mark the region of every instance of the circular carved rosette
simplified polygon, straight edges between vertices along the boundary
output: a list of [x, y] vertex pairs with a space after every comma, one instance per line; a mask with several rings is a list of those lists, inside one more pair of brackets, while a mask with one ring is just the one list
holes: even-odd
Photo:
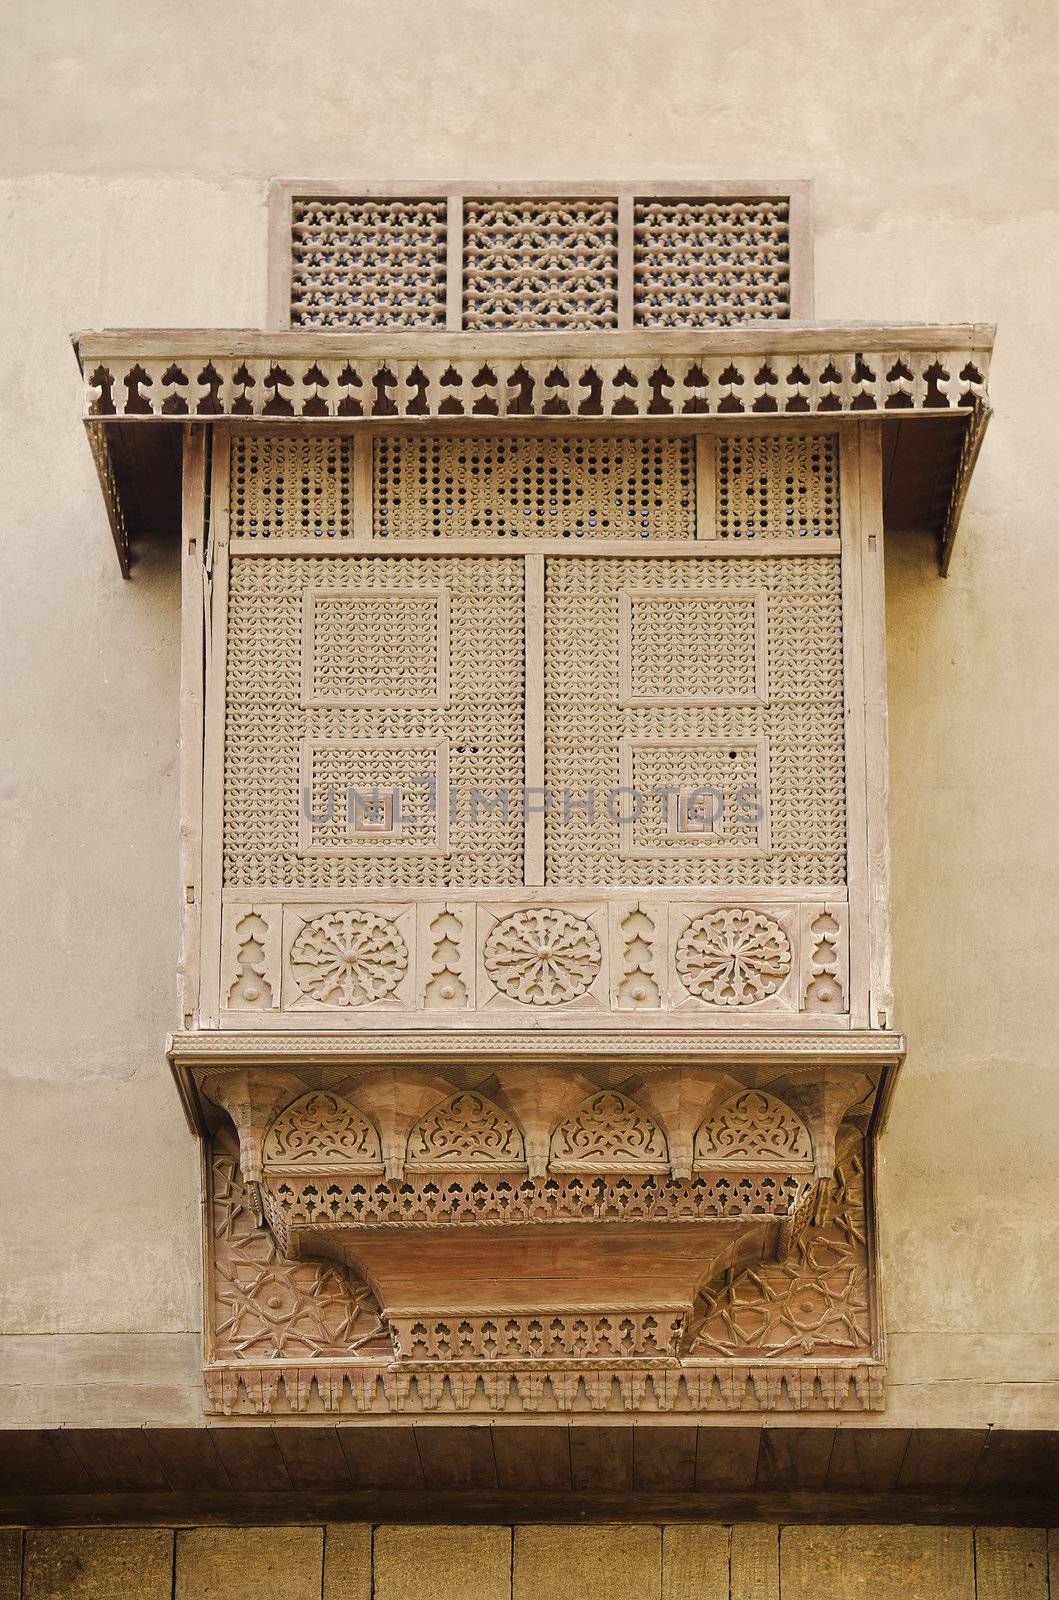
[[602, 958], [600, 942], [589, 921], [557, 908], [546, 907], [521, 910], [498, 921], [488, 935], [483, 952], [486, 969], [498, 990], [522, 1004], [551, 1005], [572, 1000], [586, 992], [600, 971]]
[[360, 910], [341, 910], [316, 917], [303, 926], [291, 947], [291, 969], [303, 994], [321, 1003], [343, 1006], [362, 1006], [381, 999], [394, 992], [408, 968], [408, 947], [394, 923], [374, 913]]
[[695, 919], [685, 930], [676, 945], [675, 962], [680, 979], [691, 994], [711, 1004], [730, 1007], [752, 1004], [771, 996], [789, 976], [792, 962], [791, 947], [785, 931], [773, 917], [752, 910], [726, 907]]

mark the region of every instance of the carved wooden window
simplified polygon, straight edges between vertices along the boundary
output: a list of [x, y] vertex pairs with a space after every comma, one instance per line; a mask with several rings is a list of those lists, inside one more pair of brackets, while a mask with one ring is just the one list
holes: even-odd
[[571, 185], [547, 190], [538, 185], [480, 186], [474, 190], [281, 183], [273, 185], [271, 323], [273, 327], [488, 331], [593, 331], [709, 327], [785, 318], [806, 319], [811, 313], [808, 188], [803, 182], [762, 187], [732, 182], [707, 185]]
[[176, 457], [183, 450], [183, 1031], [169, 1050], [187, 1113], [207, 1146], [205, 1375], [210, 1408], [230, 1412], [653, 1414], [878, 1408], [883, 1355], [873, 1269], [872, 1157], [904, 1042], [890, 1028], [882, 527], [931, 526], [945, 561], [988, 414], [989, 329], [792, 327], [808, 315], [807, 193], [803, 185], [389, 188], [278, 184], [273, 200], [272, 325], [282, 333], [99, 333], [80, 340], [88, 430], [123, 570], [145, 515], [173, 516]]
[[859, 523], [844, 477], [858, 475], [856, 434], [817, 422], [776, 432], [711, 424], [671, 431], [281, 431], [218, 429], [214, 444], [212, 513], [217, 611], [211, 696], [216, 774], [224, 799], [217, 821], [218, 879], [207, 882], [207, 921], [219, 943], [203, 952], [203, 1012], [228, 1026], [295, 1024], [308, 1011], [378, 1028], [397, 1015], [540, 1016], [579, 1023], [637, 1009], [701, 1027], [740, 1015], [796, 1026], [858, 1027], [885, 1008], [885, 968], [869, 975], [863, 948], [851, 956], [849, 928], [868, 916], [860, 773], [848, 798], [848, 751], [862, 748], [846, 665]]

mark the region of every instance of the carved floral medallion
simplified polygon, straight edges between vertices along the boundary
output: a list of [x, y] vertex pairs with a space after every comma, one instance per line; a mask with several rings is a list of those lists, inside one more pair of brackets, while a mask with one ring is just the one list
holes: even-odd
[[572, 1000], [586, 992], [600, 971], [602, 956], [600, 942], [589, 921], [554, 907], [523, 909], [498, 921], [487, 937], [483, 950], [486, 969], [496, 987], [510, 998], [526, 1005], [552, 1005]]
[[393, 994], [408, 968], [408, 948], [394, 923], [372, 912], [360, 910], [340, 910], [327, 913], [306, 922], [292, 944], [290, 962], [295, 979], [304, 996], [328, 1005], [361, 1006]]
[[738, 1006], [752, 1004], [771, 996], [789, 976], [792, 963], [791, 947], [785, 931], [775, 919], [760, 912], [738, 908], [724, 908], [694, 919], [679, 938], [675, 954], [677, 972], [690, 994], [717, 1006]]

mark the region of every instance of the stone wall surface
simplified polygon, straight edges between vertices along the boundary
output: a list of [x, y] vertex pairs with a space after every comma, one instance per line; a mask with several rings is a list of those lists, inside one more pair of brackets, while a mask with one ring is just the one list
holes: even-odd
[[0, 1531], [0, 1600], [209, 1600], [320, 1600], [418, 1600], [426, 1592], [456, 1600], [582, 1600], [634, 1596], [641, 1600], [843, 1600], [1046, 1600], [1059, 1586], [1059, 1542], [1043, 1528], [783, 1527], [770, 1524], [565, 1527], [356, 1526], [325, 1527], [36, 1529]]
[[[1053, 95], [1059, 12], [1048, 0], [833, 5], [824, 0], [539, 1], [527, 8], [480, 0], [321, 0], [298, 19], [278, 0], [231, 8], [194, 0], [56, 0], [9, 9], [3, 83], [0, 405], [4, 436], [2, 676], [3, 968], [0, 1208], [5, 1220], [0, 1296], [0, 1425], [180, 1423], [200, 1418], [197, 1160], [162, 1059], [164, 1035], [176, 1023], [178, 575], [176, 547], [143, 546], [130, 584], [120, 580], [81, 422], [71, 330], [107, 326], [260, 326], [265, 310], [266, 191], [270, 175], [385, 178], [810, 177], [815, 181], [817, 316], [827, 319], [997, 320], [993, 422], [973, 485], [950, 578], [939, 581], [926, 538], [894, 538], [888, 557], [897, 1018], [911, 1045], [879, 1163], [881, 1247], [893, 1425], [1053, 1427], [1059, 1417], [1054, 1310], [1059, 1294], [1053, 1199], [1058, 1099], [1054, 1021], [1059, 560], [1050, 386], [1055, 368], [1054, 265], [1059, 249], [1059, 185]], [[966, 1580], [948, 1558], [933, 1593], [965, 1593]], [[50, 1594], [44, 1555], [37, 1562], [28, 1595]]]

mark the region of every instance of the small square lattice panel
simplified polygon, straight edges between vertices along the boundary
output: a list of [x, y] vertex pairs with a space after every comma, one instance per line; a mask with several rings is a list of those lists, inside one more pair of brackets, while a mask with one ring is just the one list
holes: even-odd
[[712, 594], [629, 589], [620, 594], [619, 700], [621, 705], [738, 705], [764, 701], [767, 641], [767, 597], [764, 590], [726, 590]]
[[303, 700], [306, 705], [392, 706], [423, 707], [445, 704], [448, 674], [448, 591], [353, 590], [309, 588], [305, 591], [303, 617]]
[[231, 536], [257, 538], [340, 537], [352, 534], [354, 439], [330, 435], [299, 436], [281, 433], [235, 435], [231, 445], [229, 507]]
[[[763, 851], [767, 835], [767, 762], [764, 740], [733, 738], [726, 741], [673, 740], [627, 737], [621, 741], [622, 786], [631, 796], [621, 820], [621, 855], [648, 861], [662, 861], [667, 854], [686, 854], [693, 860], [702, 852], [711, 850], [744, 856]], [[698, 834], [675, 827], [671, 801], [682, 796], [691, 803], [694, 814], [709, 816], [711, 825]]]
[[374, 531], [378, 538], [510, 537], [694, 539], [695, 533], [695, 474], [693, 442], [687, 439], [547, 437], [419, 437], [394, 435], [376, 438], [374, 450]]
[[834, 536], [839, 534], [839, 471], [837, 437], [831, 435], [762, 435], [720, 438], [717, 443], [717, 527], [720, 538], [772, 538]]
[[634, 322], [639, 326], [660, 328], [725, 324], [790, 317], [790, 236], [789, 203], [779, 199], [695, 199], [642, 199], [635, 202], [633, 264]]
[[618, 208], [616, 199], [511, 199], [464, 201], [463, 264], [463, 326], [469, 329], [591, 329], [617, 326], [618, 278]]
[[445, 326], [447, 206], [443, 199], [294, 199], [292, 210], [291, 280], [291, 325], [313, 327], [405, 328]]

